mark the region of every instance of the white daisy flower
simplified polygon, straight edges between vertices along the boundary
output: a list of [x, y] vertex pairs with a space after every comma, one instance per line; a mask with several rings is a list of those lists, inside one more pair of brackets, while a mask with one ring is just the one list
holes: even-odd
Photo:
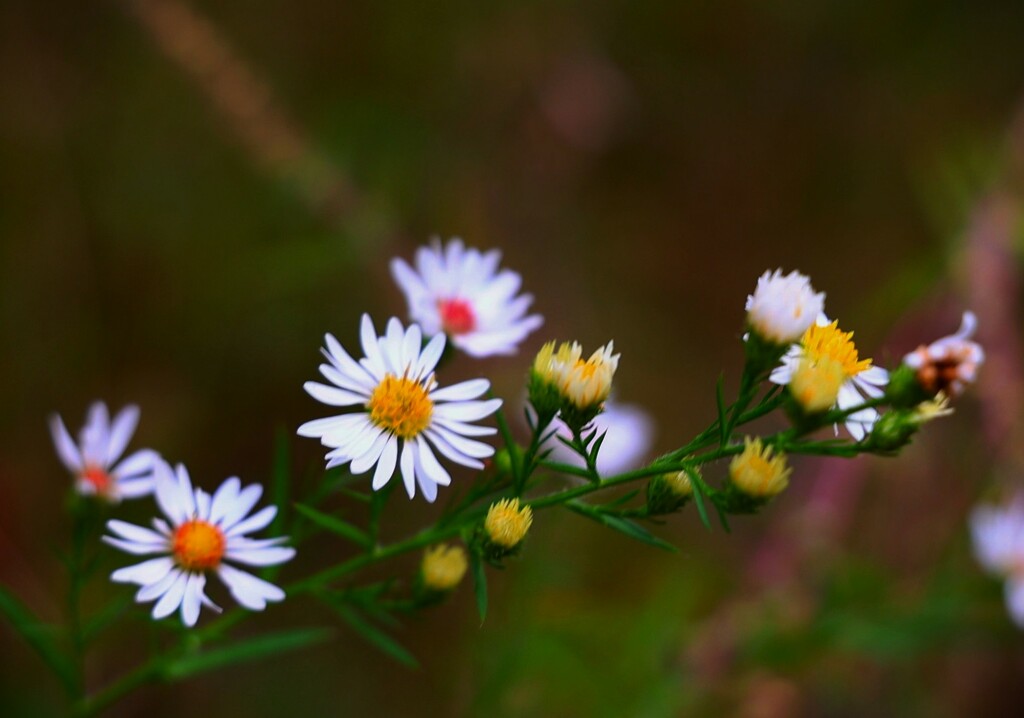
[[175, 472], [162, 460], [157, 467], [156, 500], [167, 520], [153, 519], [153, 530], [117, 520], [109, 520], [106, 527], [116, 536], [102, 536], [105, 542], [128, 553], [139, 555], [156, 554], [161, 556], [112, 572], [111, 579], [116, 582], [137, 584], [136, 602], [156, 601], [152, 613], [153, 619], [161, 619], [180, 609], [181, 618], [186, 627], [195, 625], [202, 605], [221, 611], [204, 593], [207, 572], [214, 571], [238, 603], [251, 610], [263, 610], [268, 602], [282, 601], [285, 595], [281, 588], [231, 565], [226, 561], [260, 567], [283, 563], [295, 556], [295, 549], [281, 545], [287, 538], [253, 539], [244, 535], [267, 527], [277, 514], [277, 506], [268, 506], [248, 516], [263, 492], [258, 483], [242, 488], [238, 477], [229, 478], [211, 495], [193, 487], [187, 470], [180, 463]]
[[482, 459], [493, 455], [494, 447], [466, 437], [493, 435], [497, 429], [470, 424], [494, 413], [501, 404], [501, 399], [475, 400], [491, 387], [486, 379], [475, 379], [439, 389], [433, 372], [446, 344], [445, 334], [437, 334], [423, 347], [421, 328], [414, 324], [405, 329], [397, 318], [390, 319], [385, 336], [378, 336], [369, 315], [362, 315], [361, 342], [365, 357], [356, 363], [331, 334], [326, 334], [324, 353], [330, 363], [319, 366], [322, 374], [333, 386], [308, 381], [303, 388], [317, 400], [333, 406], [358, 408], [355, 412], [309, 421], [298, 428], [298, 435], [317, 438], [332, 450], [326, 454], [328, 468], [349, 463], [352, 474], [362, 474], [376, 465], [371, 488], [378, 490], [387, 484], [399, 466], [408, 496], [414, 497], [417, 484], [428, 502], [435, 501], [438, 485], [448, 486], [452, 478], [435, 456], [434, 448], [451, 461], [472, 468], [483, 469]]
[[56, 414], [52, 415], [49, 422], [51, 434], [61, 462], [74, 474], [76, 491], [82, 495], [97, 495], [113, 503], [125, 498], [137, 498], [153, 492], [155, 479], [153, 474], [155, 462], [159, 461], [159, 454], [149, 449], [139, 450], [121, 459], [138, 423], [139, 411], [138, 406], [130, 405], [122, 409], [111, 423], [107, 407], [103, 402], [95, 402], [90, 408], [85, 426], [81, 430], [77, 445], [73, 440], [60, 416]]
[[411, 320], [419, 324], [429, 337], [444, 332], [455, 346], [473, 357], [514, 354], [519, 343], [544, 322], [540, 315], [525, 315], [534, 298], [528, 294], [516, 295], [521, 285], [521, 275], [507, 269], [497, 270], [501, 255], [497, 249], [484, 253], [472, 248], [465, 248], [461, 240], [456, 238], [449, 241], [445, 247], [436, 239], [427, 247], [417, 249], [415, 270], [401, 258], [392, 259], [391, 272], [407, 298]]
[[989, 572], [1005, 579], [1005, 596], [1008, 610], [1013, 620], [1019, 627], [1024, 628], [1024, 496], [1019, 496], [1006, 507], [980, 506], [971, 511], [970, 525], [975, 555], [979, 563]]
[[918, 380], [922, 387], [930, 393], [942, 392], [955, 397], [961, 393], [967, 385], [975, 381], [978, 367], [984, 362], [985, 356], [984, 351], [980, 345], [970, 339], [976, 330], [977, 320], [973, 312], [968, 311], [963, 314], [961, 326], [955, 334], [944, 337], [927, 346], [922, 346], [905, 356], [903, 362], [910, 367], [916, 370]]
[[[792, 346], [782, 358], [782, 362], [770, 375], [770, 381], [782, 385], [792, 385], [796, 379], [806, 391], [807, 403], [818, 411], [820, 404], [820, 396], [834, 391], [835, 400], [831, 407], [844, 411], [863, 404], [867, 398], [880, 398], [890, 377], [885, 369], [873, 365], [870, 359], [860, 359], [855, 345], [852, 340], [853, 332], [840, 332], [836, 322], [831, 322], [822, 314], [804, 334], [800, 342]], [[874, 408], [866, 408], [849, 415], [845, 420], [845, 428], [857, 442], [862, 440], [872, 429], [880, 414]], [[797, 400], [803, 402], [803, 396], [796, 396]], [[806, 376], [812, 377], [807, 381], [803, 381]]]
[[[619, 403], [612, 399], [604, 403], [604, 410], [590, 422], [600, 435], [606, 433], [597, 460], [597, 467], [600, 474], [607, 477], [638, 467], [649, 452], [653, 441], [654, 422], [650, 415], [638, 405]], [[552, 456], [558, 461], [586, 468], [582, 457], [554, 437], [546, 445], [553, 449]], [[562, 423], [558, 432], [567, 439], [572, 439], [571, 431]]]
[[794, 270], [785, 276], [780, 268], [773, 272], [767, 271], [759, 278], [755, 292], [747, 297], [746, 306], [748, 324], [760, 337], [773, 343], [783, 345], [798, 341], [823, 311], [825, 294], [814, 292], [808, 277]]

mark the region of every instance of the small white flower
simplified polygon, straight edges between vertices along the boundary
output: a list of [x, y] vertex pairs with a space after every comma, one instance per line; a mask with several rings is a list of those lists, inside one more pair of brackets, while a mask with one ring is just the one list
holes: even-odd
[[[638, 405], [619, 403], [611, 399], [604, 403], [604, 410], [593, 419], [592, 426], [597, 429], [598, 434], [607, 433], [598, 454], [597, 467], [600, 474], [607, 477], [638, 467], [651, 448], [654, 432], [654, 422], [650, 415]], [[547, 445], [553, 449], [552, 455], [557, 461], [585, 467], [583, 458], [552, 436]], [[562, 423], [558, 432], [567, 439], [573, 438], [570, 430]]]
[[419, 324], [428, 337], [445, 332], [456, 347], [474, 357], [513, 354], [521, 341], [544, 322], [539, 315], [524, 316], [534, 298], [528, 294], [516, 295], [521, 285], [521, 275], [506, 269], [497, 271], [501, 253], [495, 249], [484, 253], [472, 248], [465, 248], [461, 240], [455, 237], [443, 249], [439, 239], [417, 250], [415, 270], [401, 258], [394, 258], [391, 263], [392, 274], [407, 298], [411, 320]]
[[[819, 315], [816, 322], [808, 328], [800, 342], [792, 346], [782, 358], [782, 363], [770, 374], [770, 380], [776, 384], [789, 385], [797, 372], [817, 363], [828, 362], [842, 371], [842, 382], [839, 388], [834, 408], [845, 411], [865, 403], [866, 398], [880, 398], [890, 377], [885, 369], [873, 365], [870, 359], [859, 359], [858, 352], [852, 340], [853, 332], [840, 332], [836, 322], [831, 322], [823, 315]], [[849, 415], [844, 422], [847, 430], [856, 441], [862, 440], [872, 429], [879, 416], [877, 410], [869, 407]]]
[[405, 330], [397, 318], [390, 319], [385, 336], [378, 336], [369, 315], [362, 315], [361, 342], [365, 357], [356, 363], [331, 334], [326, 334], [324, 353], [330, 363], [319, 366], [322, 374], [333, 386], [308, 381], [303, 388], [318, 401], [337, 407], [359, 407], [355, 412], [309, 421], [298, 428], [298, 435], [317, 438], [333, 450], [326, 454], [328, 468], [349, 463], [352, 474], [362, 474], [376, 465], [371, 488], [378, 490], [387, 484], [399, 466], [409, 498], [414, 497], [417, 484], [428, 502], [435, 501], [438, 485], [448, 486], [452, 478], [435, 456], [434, 448], [453, 462], [472, 468], [483, 469], [480, 459], [493, 456], [494, 447], [466, 437], [493, 435], [496, 429], [470, 424], [494, 413], [501, 404], [501, 399], [473, 400], [487, 392], [491, 384], [485, 379], [475, 379], [439, 389], [433, 373], [445, 345], [445, 334], [436, 334], [423, 348], [421, 328], [414, 324]]
[[1024, 496], [1019, 496], [1006, 507], [980, 506], [971, 511], [970, 525], [975, 555], [980, 564], [989, 572], [1005, 579], [1005, 594], [1008, 611], [1018, 627], [1024, 628]]
[[63, 464], [74, 474], [77, 493], [84, 495], [98, 495], [111, 502], [117, 502], [124, 498], [136, 498], [152, 493], [154, 486], [154, 465], [159, 459], [157, 452], [147, 449], [139, 450], [120, 460], [136, 428], [139, 417], [139, 408], [133, 404], [123, 408], [111, 423], [106, 405], [102, 402], [95, 402], [90, 408], [85, 426], [81, 429], [79, 444], [74, 443], [60, 415], [51, 415], [49, 426], [57, 452]]
[[922, 345], [916, 350], [906, 355], [903, 360], [906, 365], [916, 370], [919, 383], [930, 393], [944, 392], [952, 396], [958, 396], [967, 385], [975, 381], [978, 367], [984, 362], [985, 355], [981, 346], [970, 339], [976, 330], [977, 320], [973, 312], [968, 311], [963, 314], [961, 326], [955, 334], [944, 337], [927, 346]]
[[202, 605], [221, 611], [204, 593], [207, 571], [215, 572], [239, 604], [251, 610], [263, 610], [268, 602], [282, 601], [285, 596], [283, 589], [230, 565], [226, 561], [260, 567], [283, 563], [296, 555], [293, 548], [280, 546], [287, 538], [251, 539], [244, 535], [267, 527], [277, 514], [277, 507], [269, 506], [249, 515], [262, 493], [262, 486], [255, 484], [242, 488], [238, 478], [232, 477], [223, 482], [212, 496], [192, 486], [187, 470], [179, 463], [176, 473], [162, 460], [157, 467], [156, 500], [168, 521], [153, 519], [153, 530], [117, 520], [109, 520], [106, 527], [117, 536], [103, 536], [105, 542], [128, 553], [139, 555], [156, 554], [161, 556], [112, 572], [111, 579], [116, 582], [137, 584], [136, 602], [156, 601], [152, 613], [153, 619], [161, 619], [179, 609], [183, 623], [188, 626], [195, 625]]
[[787, 344], [798, 341], [823, 311], [825, 294], [814, 292], [808, 277], [794, 270], [785, 276], [780, 268], [773, 272], [767, 271], [759, 278], [754, 294], [748, 296], [746, 303], [747, 318], [750, 326], [760, 337], [776, 344]]

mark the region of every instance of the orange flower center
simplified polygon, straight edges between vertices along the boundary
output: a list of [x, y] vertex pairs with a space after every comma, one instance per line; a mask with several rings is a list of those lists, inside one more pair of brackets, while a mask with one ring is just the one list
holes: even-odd
[[97, 494], [108, 494], [113, 485], [113, 479], [105, 470], [93, 465], [88, 465], [81, 474], [81, 478], [86, 482], [93, 486]]
[[377, 425], [403, 439], [414, 438], [429, 426], [432, 415], [433, 405], [427, 390], [422, 383], [408, 378], [388, 374], [374, 390], [367, 405], [370, 413], [370, 420]]
[[224, 555], [226, 540], [222, 530], [207, 521], [195, 519], [182, 524], [175, 530], [172, 540], [172, 550], [174, 558], [179, 565], [187, 570], [201, 571], [216, 568]]
[[476, 317], [470, 304], [464, 300], [458, 299], [448, 299], [438, 301], [438, 309], [444, 331], [448, 334], [454, 335], [472, 332], [476, 325]]

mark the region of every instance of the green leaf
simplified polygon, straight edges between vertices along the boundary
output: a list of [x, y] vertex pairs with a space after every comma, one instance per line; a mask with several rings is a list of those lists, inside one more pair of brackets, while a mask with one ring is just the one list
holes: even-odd
[[687, 471], [690, 477], [694, 500], [699, 515], [702, 522], [707, 529], [711, 530], [711, 525], [704, 502], [704, 497], [703, 486], [698, 475], [697, 477], [693, 472]]
[[76, 674], [70, 659], [60, 651], [54, 638], [56, 629], [39, 621], [31, 611], [4, 587], [0, 585], [0, 612], [10, 623], [13, 627], [39, 655], [62, 683], [69, 691], [74, 689], [77, 684]]
[[219, 669], [239, 663], [249, 662], [275, 656], [285, 651], [295, 650], [326, 641], [332, 637], [332, 630], [323, 628], [306, 628], [266, 634], [208, 651], [171, 660], [164, 666], [161, 675], [168, 680], [179, 680], [196, 674]]
[[675, 553], [677, 549], [673, 545], [651, 534], [646, 528], [639, 524], [619, 516], [603, 512], [595, 507], [576, 501], [570, 501], [565, 504], [569, 509], [583, 516], [587, 517], [643, 543]]
[[479, 553], [474, 551], [471, 556], [471, 570], [473, 575], [475, 596], [479, 615], [482, 625], [486, 617], [488, 601], [486, 574], [483, 560]]
[[339, 518], [321, 512], [297, 502], [294, 506], [296, 511], [315, 524], [326, 530], [355, 543], [365, 549], [371, 548], [373, 543], [369, 536], [361, 530]]
[[411, 653], [389, 635], [371, 623], [353, 609], [341, 603], [337, 603], [332, 605], [340, 616], [365, 640], [379, 650], [398, 662], [411, 668], [419, 667], [418, 662]]

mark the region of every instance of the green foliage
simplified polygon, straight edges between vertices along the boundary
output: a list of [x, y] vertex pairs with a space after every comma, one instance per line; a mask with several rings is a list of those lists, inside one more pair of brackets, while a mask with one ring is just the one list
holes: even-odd
[[57, 638], [60, 634], [59, 629], [43, 623], [5, 587], [0, 584], [0, 613], [23, 639], [34, 649], [68, 691], [73, 690], [77, 684], [74, 667], [66, 654], [60, 649]]

